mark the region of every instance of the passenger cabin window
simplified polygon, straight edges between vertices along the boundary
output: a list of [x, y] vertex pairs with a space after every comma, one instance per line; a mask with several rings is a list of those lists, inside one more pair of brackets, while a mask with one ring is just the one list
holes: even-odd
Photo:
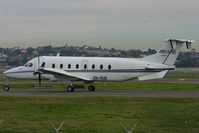
[[108, 69], [111, 70], [111, 65], [108, 65]]
[[52, 64], [52, 68], [55, 68], [55, 64]]
[[76, 64], [76, 69], [80, 68], [79, 67], [79, 64]]
[[100, 69], [103, 69], [103, 65], [100, 65]]
[[45, 67], [45, 62], [43, 62], [41, 66], [41, 67]]
[[87, 65], [85, 63], [84, 68], [85, 69], [87, 69]]
[[60, 68], [62, 69], [63, 68], [63, 64], [60, 64]]
[[92, 68], [93, 69], [95, 69], [95, 65], [93, 63]]
[[71, 67], [71, 64], [68, 64], [68, 69], [72, 68]]

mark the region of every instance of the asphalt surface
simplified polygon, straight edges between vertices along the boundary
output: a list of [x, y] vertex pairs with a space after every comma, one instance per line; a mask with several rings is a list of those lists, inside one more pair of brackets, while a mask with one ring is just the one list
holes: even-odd
[[[184, 78], [176, 79], [170, 79], [164, 78], [162, 79], [157, 79], [145, 81], [139, 81], [135, 79], [136, 80], [129, 81], [127, 82], [132, 82], [132, 83], [136, 82], [140, 82], [141, 84], [141, 82], [148, 83], [146, 82], [157, 83], [173, 83], [188, 84], [199, 84], [199, 79], [182, 79]], [[37, 80], [33, 81], [29, 81], [23, 80], [25, 81], [10, 81], [9, 84], [34, 84], [36, 83], [37, 85], [38, 81]], [[42, 83], [47, 84], [51, 84], [53, 83], [48, 81], [44, 81]], [[0, 84], [4, 84], [4, 82], [0, 82]]]
[[[186, 84], [199, 84], [199, 79], [182, 79], [184, 78], [176, 79], [168, 79], [164, 78], [166, 79], [157, 79], [145, 81], [142, 81], [146, 83], [146, 82], [159, 83], [171, 83]], [[134, 82], [138, 82], [136, 81], [131, 81]]]
[[83, 96], [81, 97], [88, 96], [117, 96], [136, 97], [149, 97], [166, 98], [199, 98], [199, 91], [153, 91], [139, 91], [121, 90], [99, 90], [94, 92], [90, 92], [86, 90], [77, 90], [74, 92], [68, 92], [61, 90], [40, 90], [37, 89], [33, 90], [11, 90], [7, 92], [5, 91], [0, 91], [0, 96], [44, 96], [67, 97], [78, 97]]

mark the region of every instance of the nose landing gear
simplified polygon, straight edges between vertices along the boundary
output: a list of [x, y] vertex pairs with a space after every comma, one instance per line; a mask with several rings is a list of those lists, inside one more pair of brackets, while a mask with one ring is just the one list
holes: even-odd
[[6, 77], [5, 86], [4, 87], [4, 91], [9, 91], [10, 87], [9, 88], [8, 81], [9, 83], [8, 77]]
[[9, 91], [10, 87], [7, 85], [4, 86], [4, 91]]

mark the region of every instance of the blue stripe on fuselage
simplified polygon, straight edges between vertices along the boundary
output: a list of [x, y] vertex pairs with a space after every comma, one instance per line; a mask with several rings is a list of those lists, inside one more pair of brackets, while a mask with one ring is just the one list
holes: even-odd
[[84, 72], [99, 73], [104, 73], [102, 72], [111, 73], [131, 73], [146, 72], [160, 72], [164, 70], [175, 70], [172, 68], [168, 68], [166, 69], [119, 69], [105, 70], [66, 70], [64, 71], [71, 72]]
[[[97, 73], [104, 73], [102, 72], [111, 73], [134, 73], [143, 72], [141, 73], [148, 72], [160, 72], [166, 70], [174, 70], [174, 68], [161, 68], [159, 69], [119, 69], [103, 70], [65, 70], [63, 71], [70, 72], [82, 72]], [[35, 71], [16, 71], [14, 72], [8, 72], [4, 74], [8, 74], [21, 73], [28, 73], [32, 72], [32, 73]]]

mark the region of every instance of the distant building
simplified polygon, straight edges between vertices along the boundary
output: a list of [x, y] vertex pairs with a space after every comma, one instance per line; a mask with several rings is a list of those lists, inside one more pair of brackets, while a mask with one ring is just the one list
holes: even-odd
[[6, 55], [2, 53], [0, 53], [0, 66], [7, 66], [8, 65], [7, 61], [8, 63], [8, 59], [7, 55]]

